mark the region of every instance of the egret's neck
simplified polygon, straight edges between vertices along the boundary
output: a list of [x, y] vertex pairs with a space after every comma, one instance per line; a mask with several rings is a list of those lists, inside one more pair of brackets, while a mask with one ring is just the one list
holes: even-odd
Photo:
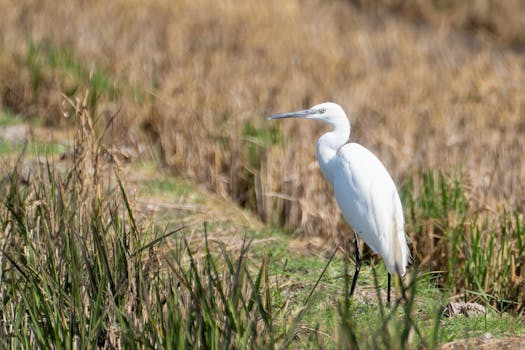
[[329, 172], [330, 162], [336, 155], [339, 148], [348, 142], [350, 135], [350, 124], [347, 118], [339, 120], [334, 124], [332, 124], [333, 130], [326, 133], [319, 138], [317, 148], [318, 161], [323, 174], [328, 181], [332, 182], [330, 170]]

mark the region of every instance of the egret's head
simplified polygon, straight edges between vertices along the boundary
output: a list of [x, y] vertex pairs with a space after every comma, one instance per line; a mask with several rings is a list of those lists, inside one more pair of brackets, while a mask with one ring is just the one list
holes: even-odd
[[285, 118], [300, 118], [318, 120], [331, 124], [335, 128], [338, 124], [343, 123], [348, 123], [347, 116], [343, 110], [338, 104], [330, 102], [319, 104], [309, 109], [293, 112], [273, 115], [267, 118], [269, 120]]

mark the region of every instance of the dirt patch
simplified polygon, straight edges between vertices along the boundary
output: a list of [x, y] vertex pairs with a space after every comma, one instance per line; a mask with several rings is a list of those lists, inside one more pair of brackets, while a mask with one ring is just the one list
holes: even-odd
[[493, 338], [491, 334], [489, 333], [477, 338], [460, 340], [452, 342], [445, 344], [441, 347], [441, 350], [458, 350], [469, 349], [490, 350], [494, 349], [517, 350], [525, 349], [525, 337], [515, 337], [497, 338]]

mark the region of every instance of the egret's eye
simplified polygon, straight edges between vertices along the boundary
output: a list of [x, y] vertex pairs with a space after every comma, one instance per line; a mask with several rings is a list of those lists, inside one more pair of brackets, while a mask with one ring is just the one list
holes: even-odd
[[320, 108], [319, 111], [320, 114], [324, 114], [326, 112], [326, 108]]

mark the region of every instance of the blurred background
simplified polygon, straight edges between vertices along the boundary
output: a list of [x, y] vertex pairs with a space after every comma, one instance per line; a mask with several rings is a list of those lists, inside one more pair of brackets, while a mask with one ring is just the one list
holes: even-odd
[[[477, 347], [505, 338], [502, 348], [524, 348], [525, 316], [525, 0], [265, 0], [68, 0], [0, 0], [0, 348], [82, 348], [84, 344], [105, 349], [150, 348], [334, 348], [437, 349], [442, 343], [478, 336], [464, 347], [444, 344], [441, 349]], [[351, 141], [362, 144], [378, 156], [393, 177], [401, 197], [414, 263], [401, 283], [393, 283], [394, 304], [386, 309], [380, 301], [386, 292], [387, 272], [382, 261], [361, 243], [364, 262], [354, 298], [348, 298], [349, 278], [354, 272], [352, 231], [342, 218], [329, 185], [323, 179], [316, 160], [316, 141], [327, 129], [323, 123], [265, 120], [271, 114], [304, 109], [325, 101], [337, 102], [345, 109], [352, 125]]]
[[[466, 225], [464, 220], [497, 222], [503, 213], [523, 214], [525, 187], [525, 92], [525, 2], [519, 0], [417, 1], [390, 0], [350, 1], [293, 0], [289, 1], [129, 0], [102, 1], [0, 0], [0, 106], [3, 111], [56, 128], [67, 128], [70, 123], [64, 97], [72, 99], [90, 88], [90, 102], [100, 123], [112, 126], [104, 141], [109, 146], [133, 148], [137, 157], [152, 157], [162, 168], [231, 199], [272, 225], [285, 227], [297, 235], [336, 238], [349, 232], [315, 161], [316, 140], [326, 127], [317, 123], [267, 122], [266, 115], [305, 108], [327, 100], [339, 103], [346, 111], [352, 124], [351, 140], [371, 149], [384, 163], [402, 192], [409, 235], [414, 239], [420, 260], [446, 265], [448, 243], [442, 239], [447, 227]], [[440, 211], [439, 220], [413, 203], [434, 190]], [[525, 275], [522, 251], [511, 247], [505, 253], [514, 256], [514, 277]], [[447, 205], [447, 193], [459, 198], [456, 189], [461, 187], [461, 204]], [[513, 286], [523, 286], [518, 279]]]

